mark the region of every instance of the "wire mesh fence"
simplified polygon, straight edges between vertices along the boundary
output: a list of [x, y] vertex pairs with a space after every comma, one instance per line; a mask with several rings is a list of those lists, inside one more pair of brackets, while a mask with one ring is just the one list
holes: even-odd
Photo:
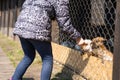
[[[70, 2], [68, 6], [69, 8], [70, 17], [73, 25], [81, 34], [84, 39], [92, 39], [99, 36], [104, 38], [108, 40], [104, 43], [108, 50], [109, 50], [112, 52], [113, 52], [114, 46], [114, 35], [115, 25], [116, 7], [116, 0], [69, 0], [69, 2]], [[14, 24], [21, 9], [21, 7], [23, 3], [25, 0], [1, 0], [0, 3], [0, 28], [1, 32], [7, 34], [8, 36], [12, 34], [11, 31], [11, 30], [14, 26]], [[63, 32], [62, 31], [58, 26], [56, 22], [57, 21], [53, 21], [52, 34], [52, 41], [58, 43], [58, 44], [66, 46], [73, 49], [80, 50], [80, 47], [76, 45], [75, 41], [69, 38], [69, 35]], [[75, 63], [77, 63], [76, 61]], [[73, 70], [74, 72], [74, 69]]]
[[[116, 0], [79, 0], [81, 1], [74, 0], [70, 0], [70, 3], [69, 8], [72, 22], [74, 26], [81, 34], [84, 39], [92, 39], [96, 37], [100, 36], [106, 39], [107, 39], [106, 45], [109, 50], [113, 51], [113, 44], [114, 36], [115, 20], [116, 4]], [[69, 42], [70, 38], [66, 36], [65, 38], [65, 35], [67, 34], [61, 33], [60, 39], [60, 43], [65, 42], [63, 41], [67, 41]]]

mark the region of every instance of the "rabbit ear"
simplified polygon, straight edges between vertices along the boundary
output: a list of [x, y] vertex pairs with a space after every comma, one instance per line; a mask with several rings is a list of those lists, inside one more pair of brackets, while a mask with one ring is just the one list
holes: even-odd
[[98, 38], [99, 41], [106, 41], [106, 39], [102, 37]]
[[99, 42], [102, 42], [108, 40], [102, 37], [95, 37], [97, 38], [93, 38], [92, 41], [93, 42], [97, 42], [95, 41]]

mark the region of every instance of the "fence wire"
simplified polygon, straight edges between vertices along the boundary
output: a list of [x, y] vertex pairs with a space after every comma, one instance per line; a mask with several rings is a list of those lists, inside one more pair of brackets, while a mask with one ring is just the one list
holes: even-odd
[[[70, 0], [69, 10], [70, 10], [71, 19], [74, 26], [81, 34], [84, 39], [92, 39], [96, 37], [100, 37], [99, 36], [104, 38], [108, 40], [106, 42], [105, 44], [108, 49], [113, 52], [113, 45], [114, 37], [115, 21], [116, 5], [116, 0], [78, 0], [80, 1], [76, 0]], [[60, 43], [67, 46], [72, 47], [69, 45], [69, 41], [70, 43], [71, 41], [68, 36], [64, 36], [67, 34], [63, 33], [60, 33]], [[73, 44], [75, 43], [72, 43], [73, 48], [75, 48]]]

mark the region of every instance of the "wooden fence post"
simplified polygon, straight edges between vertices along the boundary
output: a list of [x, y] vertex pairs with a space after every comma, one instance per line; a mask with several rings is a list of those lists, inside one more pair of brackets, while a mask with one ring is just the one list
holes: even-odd
[[120, 0], [115, 0], [117, 1], [117, 5], [116, 16], [116, 21], [115, 32], [114, 36], [115, 34], [114, 45], [114, 53], [113, 66], [113, 76], [112, 80], [120, 80]]
[[0, 31], [1, 29], [1, 22], [2, 10], [2, 4], [0, 0]]

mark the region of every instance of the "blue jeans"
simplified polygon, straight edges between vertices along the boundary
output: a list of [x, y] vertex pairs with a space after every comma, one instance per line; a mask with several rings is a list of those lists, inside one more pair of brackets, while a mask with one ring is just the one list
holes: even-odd
[[53, 59], [52, 50], [51, 43], [49, 42], [35, 40], [29, 39], [20, 38], [21, 45], [23, 49], [24, 53], [24, 56], [20, 63], [18, 65], [13, 75], [12, 80], [22, 80], [22, 78], [27, 69], [32, 63], [34, 59], [36, 54], [35, 51], [36, 49], [41, 57], [42, 61], [42, 68], [41, 73], [40, 80], [50, 80], [52, 70], [53, 66]]

